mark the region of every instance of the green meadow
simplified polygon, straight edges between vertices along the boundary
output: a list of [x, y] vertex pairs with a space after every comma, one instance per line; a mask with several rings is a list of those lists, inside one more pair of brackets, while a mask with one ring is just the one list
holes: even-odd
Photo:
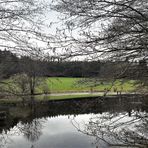
[[[111, 92], [115, 91], [130, 92], [135, 90], [135, 84], [133, 80], [129, 80], [125, 81], [121, 80], [116, 80], [113, 84], [112, 81], [102, 82], [101, 80], [100, 83], [99, 82], [99, 80], [95, 86], [94, 85], [93, 83], [88, 81], [87, 83], [81, 83], [79, 82], [83, 80], [83, 78], [76, 78], [58, 77], [49, 77], [51, 78], [47, 78], [42, 85], [38, 86], [36, 90], [36, 91], [41, 93], [45, 88], [48, 93], [57, 93], [74, 92], [91, 92], [89, 91], [96, 92], [101, 92], [107, 90], [111, 91]], [[46, 84], [46, 89], [45, 86], [45, 82]]]
[[[35, 88], [35, 94], [41, 94], [60, 93], [65, 93], [88, 92], [107, 92], [105, 91], [111, 92], [115, 92], [120, 91], [126, 93], [132, 92], [132, 91], [136, 90], [137, 85], [136, 85], [134, 80], [116, 80], [113, 84], [112, 80], [108, 81], [97, 80], [97, 84], [93, 79], [90, 81], [85, 78], [79, 78], [61, 77], [50, 77], [46, 78], [36, 78], [37, 84]], [[17, 84], [19, 83], [15, 83], [15, 80], [11, 79], [5, 80], [9, 85], [1, 84], [0, 88], [13, 93], [20, 94], [22, 90], [21, 91], [21, 87]], [[28, 88], [29, 90], [29, 85]], [[93, 81], [95, 82], [92, 82]]]
[[[110, 81], [101, 81], [103, 80], [97, 81], [97, 84], [93, 85], [95, 84], [91, 81], [86, 80], [88, 79], [80, 78], [55, 77], [51, 77], [47, 78], [38, 78], [39, 83], [37, 84], [40, 84], [36, 86], [35, 91], [36, 94], [41, 94], [35, 96], [35, 99], [39, 101], [46, 100], [58, 100], [78, 98], [85, 98], [87, 97], [92, 98], [97, 96], [101, 96], [105, 93], [92, 93], [95, 92], [103, 92], [107, 90], [109, 91], [108, 95], [114, 95], [116, 94], [112, 92], [122, 91], [120, 92], [124, 93], [128, 93], [132, 92], [137, 89], [136, 88], [135, 81], [131, 80], [117, 80], [113, 83], [110, 79]], [[11, 99], [2, 99], [1, 97], [0, 102], [1, 103], [16, 103], [22, 101], [22, 99], [13, 96]], [[20, 92], [20, 88], [16, 85], [14, 84], [12, 80], [6, 80], [11, 82], [10, 85], [12, 82], [12, 86], [5, 89], [12, 89], [12, 91], [14, 90], [19, 93]], [[89, 92], [88, 94], [82, 93], [84, 92]], [[47, 95], [41, 95], [43, 94], [49, 94]], [[79, 83], [81, 82], [86, 82], [84, 83]]]

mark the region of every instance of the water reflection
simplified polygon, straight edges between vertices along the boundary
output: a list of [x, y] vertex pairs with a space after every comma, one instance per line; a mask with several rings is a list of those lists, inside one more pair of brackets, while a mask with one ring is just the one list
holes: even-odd
[[47, 148], [97, 148], [99, 147], [104, 148], [124, 146], [137, 147], [141, 147], [143, 148], [148, 146], [148, 120], [147, 105], [146, 100], [137, 98], [130, 97], [128, 98], [111, 98], [103, 100], [93, 99], [95, 100], [90, 100], [76, 101], [74, 100], [70, 102], [68, 101], [64, 101], [48, 102], [39, 104], [33, 101], [33, 104], [24, 106], [24, 101], [23, 105], [13, 106], [9, 107], [9, 115], [5, 123], [0, 125], [2, 130], [0, 133], [0, 148], [42, 148], [40, 147]]
[[105, 112], [105, 113], [93, 116], [86, 122], [84, 124], [80, 124], [76, 119], [73, 119], [73, 124], [77, 129], [78, 131], [83, 133], [84, 134], [92, 136], [96, 138], [95, 142], [96, 146], [103, 147], [104, 143], [108, 145], [105, 147], [124, 147], [132, 147], [147, 148], [148, 146], [148, 113], [144, 112], [136, 111], [132, 110], [130, 114], [126, 112], [120, 113], [113, 113]]
[[27, 138], [27, 140], [33, 142], [37, 141], [42, 134], [41, 128], [42, 130], [42, 126], [43, 122], [42, 124], [38, 119], [34, 119], [31, 123], [23, 124], [21, 128], [20, 127], [20, 132], [22, 132], [23, 133], [25, 138]]
[[[12, 128], [11, 128], [8, 130], [3, 130], [1, 134], [0, 135], [0, 148], [14, 147], [13, 146], [13, 144], [15, 144], [14, 148], [17, 144], [19, 144], [18, 147], [23, 143], [20, 143], [20, 137], [22, 137], [31, 143], [33, 143], [39, 140], [40, 137], [42, 133], [42, 127], [45, 120], [41, 121], [43, 120], [38, 119], [34, 119], [32, 122], [28, 123], [22, 123], [20, 121], [17, 125]], [[25, 143], [24, 144], [25, 146]]]
[[[3, 136], [5, 136], [7, 143], [2, 143], [4, 144], [0, 146], [2, 147], [15, 148], [29, 148], [27, 147], [34, 148], [40, 148], [42, 147], [47, 148], [51, 147], [52, 148], [77, 148], [75, 147], [82, 148], [87, 148], [94, 147], [90, 144], [92, 143], [92, 138], [86, 136], [77, 132], [75, 128], [72, 125], [70, 121], [71, 118], [74, 118], [71, 115], [69, 120], [68, 117], [69, 116], [58, 116], [60, 117], [51, 118], [43, 119], [45, 118], [39, 119], [38, 118], [39, 121], [38, 122], [42, 123], [42, 128], [40, 129], [42, 133], [43, 134], [38, 137], [36, 134], [38, 134], [38, 132], [33, 132], [35, 135], [30, 134], [28, 138], [28, 134], [32, 131], [32, 127], [31, 130], [31, 131], [25, 128], [25, 131], [24, 128], [25, 127], [29, 125], [27, 124], [18, 123], [14, 128], [9, 131], [9, 135], [8, 133], [3, 134]], [[85, 118], [89, 118], [88, 115], [82, 115], [81, 118], [83, 117]], [[26, 136], [26, 131], [27, 133], [27, 139]], [[37, 140], [36, 137], [37, 136]]]

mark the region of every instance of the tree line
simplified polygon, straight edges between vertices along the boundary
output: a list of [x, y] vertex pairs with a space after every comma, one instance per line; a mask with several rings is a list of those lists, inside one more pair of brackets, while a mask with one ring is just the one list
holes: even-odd
[[136, 79], [141, 77], [144, 78], [147, 76], [147, 72], [148, 68], [147, 65], [147, 61], [143, 60], [139, 61], [131, 62], [127, 60], [123, 61], [71, 61], [50, 61], [46, 60], [32, 59], [31, 57], [25, 56], [18, 57], [15, 53], [14, 55], [11, 51], [3, 50], [5, 51], [0, 51], [0, 78], [8, 78], [13, 75], [21, 73], [25, 73], [30, 76], [32, 76], [53, 77], [86, 77], [117, 78], [125, 78]]
[[0, 74], [1, 78], [8, 78], [13, 75], [16, 74], [21, 73], [25, 73], [31, 76], [35, 75], [36, 76], [45, 76], [49, 77], [54, 76], [61, 77], [59, 76], [66, 77], [84, 77], [97, 76], [99, 73], [101, 62], [99, 61], [94, 61], [90, 62], [84, 61], [65, 61], [61, 62], [55, 61], [49, 61], [45, 60], [33, 59], [27, 56], [18, 57], [10, 51], [4, 50], [5, 51], [0, 51]]

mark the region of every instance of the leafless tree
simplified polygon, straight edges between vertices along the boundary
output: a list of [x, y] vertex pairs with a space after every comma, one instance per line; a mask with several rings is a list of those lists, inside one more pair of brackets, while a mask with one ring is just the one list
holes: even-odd
[[[100, 53], [107, 57], [111, 57], [116, 59], [121, 58], [125, 59], [126, 58], [130, 58], [130, 60], [137, 58], [142, 58], [147, 59], [148, 54], [147, 43], [147, 25], [148, 17], [147, 8], [148, 2], [145, 0], [92, 0], [94, 1], [88, 0], [77, 0], [73, 2], [72, 0], [59, 0], [54, 3], [53, 4], [52, 8], [57, 11], [64, 14], [63, 20], [66, 26], [65, 30], [68, 29], [71, 34], [67, 35], [64, 31], [60, 33], [64, 33], [61, 37], [63, 41], [69, 41], [69, 46], [71, 41], [76, 42], [79, 48], [75, 53], [70, 54], [96, 54]], [[77, 36], [75, 36], [71, 33], [76, 30], [78, 29]], [[66, 40], [63, 40], [65, 36]]]
[[[97, 59], [99, 58], [104, 60], [119, 61], [125, 61], [125, 63], [120, 65], [116, 67], [110, 71], [108, 69], [107, 73], [110, 74], [115, 70], [117, 70], [113, 76], [114, 77], [119, 78], [123, 76], [128, 71], [130, 71], [128, 77], [132, 78], [133, 74], [135, 76], [138, 69], [131, 71], [131, 69], [138, 68], [134, 65], [136, 60], [138, 61], [142, 60], [147, 63], [148, 59], [148, 46], [147, 42], [148, 34], [148, 4], [147, 0], [78, 0], [74, 1], [70, 0], [59, 0], [53, 2], [51, 8], [56, 11], [63, 14], [61, 18], [63, 22], [63, 27], [57, 30], [57, 38], [55, 38], [57, 47], [53, 49], [59, 51], [59, 47], [63, 49], [63, 56], [70, 57], [83, 55], [89, 59]], [[145, 81], [148, 77], [148, 71], [146, 70], [145, 80], [142, 77], [143, 70], [138, 76], [137, 79], [141, 78]], [[148, 69], [147, 67], [142, 67], [145, 72], [145, 68]], [[59, 46], [57, 45], [59, 42]]]
[[[42, 19], [44, 12], [44, 11], [47, 6], [43, 1], [31, 0], [1, 0], [0, 3], [0, 10], [1, 8], [0, 15], [0, 30], [1, 34], [0, 39], [0, 47], [9, 49], [18, 53], [21, 51], [24, 53], [25, 52], [30, 53], [33, 48], [36, 52], [38, 51], [33, 43], [35, 43], [35, 39], [41, 40], [41, 35], [42, 35], [41, 31], [41, 27], [43, 27]], [[35, 53], [33, 50], [31, 54]]]
[[[48, 5], [47, 1], [41, 0], [0, 0], [0, 46], [1, 50], [5, 50], [3, 49], [9, 50], [19, 56], [25, 55], [30, 56], [34, 59], [37, 58], [43, 58], [43, 51], [47, 43], [47, 35], [45, 35], [45, 31], [42, 30], [45, 29], [45, 24], [44, 26], [43, 20], [45, 16], [45, 11], [47, 10], [48, 6]], [[1, 69], [5, 66], [4, 65], [0, 66], [0, 70]], [[0, 71], [0, 75], [4, 75], [1, 72], [3, 71], [1, 70]], [[10, 61], [7, 62], [11, 65]]]

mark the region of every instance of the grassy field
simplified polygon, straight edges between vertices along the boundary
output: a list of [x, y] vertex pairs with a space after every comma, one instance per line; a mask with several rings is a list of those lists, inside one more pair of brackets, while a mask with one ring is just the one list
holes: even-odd
[[[39, 95], [35, 96], [35, 100], [39, 101], [54, 100], [58, 100], [76, 98], [83, 98], [88, 97], [92, 98], [98, 96], [103, 95], [103, 93], [97, 94], [93, 93], [83, 94], [82, 93], [78, 94], [70, 94], [71, 93], [69, 92], [103, 92], [108, 89], [111, 92], [107, 95], [112, 95], [116, 87], [116, 91], [121, 91], [125, 93], [133, 92], [136, 87], [133, 80], [124, 81], [124, 84], [122, 80], [116, 80], [116, 81], [112, 86], [112, 81], [108, 82], [110, 81], [104, 82], [106, 81], [101, 82], [101, 81], [95, 86], [91, 85], [94, 83], [88, 82], [86, 83], [88, 84], [83, 83], [83, 84], [78, 82], [83, 79], [79, 78], [76, 78], [52, 77], [49, 78], [47, 78], [43, 79], [43, 81], [40, 80], [41, 83], [37, 86], [35, 91], [37, 94], [44, 93], [46, 90], [46, 93], [50, 94], [51, 93], [63, 93], [58, 96], [53, 94], [51, 95]], [[15, 98], [17, 97], [12, 98], [10, 95], [10, 99], [0, 99], [0, 104], [18, 103], [22, 101], [22, 99], [20, 98]], [[12, 82], [13, 86], [13, 89], [17, 90], [18, 93], [19, 91], [19, 87], [15, 86]], [[68, 92], [69, 94], [63, 94]]]
[[[135, 90], [136, 88], [135, 81], [131, 80], [124, 81], [120, 80], [116, 80], [112, 85], [112, 81], [99, 81], [98, 80], [97, 85], [94, 86], [94, 83], [87, 81], [87, 83], [81, 83], [79, 82], [85, 80], [81, 78], [75, 78], [57, 77], [51, 77], [47, 78], [37, 78], [39, 86], [36, 86], [35, 91], [36, 94], [45, 94], [45, 92], [49, 95], [37, 95], [35, 96], [35, 100], [40, 101], [56, 100], [71, 99], [76, 98], [74, 99], [81, 98], [85, 98], [87, 97], [92, 98], [98, 96], [102, 96], [104, 91], [109, 90], [108, 96], [109, 95], [115, 95], [117, 91], [121, 91], [123, 95], [123, 93], [129, 93]], [[4, 98], [1, 97], [0, 100], [0, 104], [12, 104], [19, 103], [23, 100], [22, 99], [21, 97], [12, 96], [8, 96], [8, 98], [4, 96]], [[17, 91], [15, 92], [20, 93], [21, 91], [19, 87], [20, 86], [15, 83], [13, 83], [13, 79], [9, 79], [5, 81], [8, 82], [10, 82], [10, 86], [8, 85], [2, 85], [1, 88], [5, 88], [7, 90], [12, 92]], [[92, 93], [83, 93], [81, 92], [90, 92]], [[103, 93], [94, 93], [92, 92], [101, 92]], [[30, 98], [28, 95], [27, 99], [29, 99]], [[57, 95], [56, 93], [62, 93]], [[52, 93], [51, 95], [49, 94]], [[72, 93], [73, 91], [73, 95]]]
[[101, 82], [96, 86], [94, 86], [90, 83], [85, 84], [77, 83], [82, 79], [80, 78], [74, 78], [54, 77], [50, 77], [52, 78], [47, 78], [45, 82], [46, 84], [46, 88], [44, 84], [39, 86], [36, 91], [38, 92], [42, 92], [45, 88], [48, 93], [53, 93], [70, 92], [91, 92], [89, 91], [97, 92], [104, 91], [108, 89], [109, 90], [112, 92], [115, 90], [118, 91], [126, 92], [130, 92], [134, 90], [135, 88], [134, 81], [132, 80], [125, 81], [124, 84], [122, 80], [117, 80], [112, 86], [112, 82]]
[[[35, 89], [35, 93], [38, 94], [48, 93], [46, 94], [55, 93], [61, 93], [80, 92], [103, 92], [107, 90], [108, 90], [111, 92], [115, 92], [119, 91], [127, 93], [130, 92], [134, 91], [136, 87], [133, 80], [128, 80], [123, 82], [122, 80], [116, 80], [112, 86], [112, 81], [98, 81], [96, 86], [93, 85], [95, 84], [89, 81], [86, 83], [81, 83], [79, 82], [84, 80], [84, 78], [75, 78], [57, 77], [51, 77], [49, 78], [41, 78], [37, 79], [38, 83], [38, 84]], [[13, 79], [8, 79], [10, 80], [6, 80], [6, 82], [10, 82], [10, 85], [2, 85], [1, 84], [0, 89], [6, 88], [4, 89], [14, 93], [15, 92], [16, 94], [21, 92], [21, 90], [18, 84], [13, 82]], [[29, 90], [29, 85], [28, 88]]]

